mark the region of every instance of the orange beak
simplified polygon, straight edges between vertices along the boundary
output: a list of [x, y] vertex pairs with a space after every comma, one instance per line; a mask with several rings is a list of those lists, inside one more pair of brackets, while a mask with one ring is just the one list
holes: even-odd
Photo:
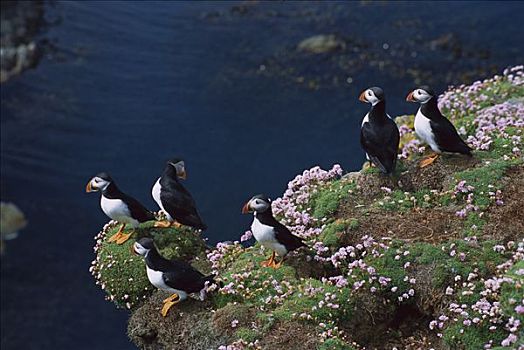
[[92, 190], [91, 181], [89, 181], [86, 187], [86, 193], [92, 192]]
[[413, 91], [412, 91], [407, 95], [406, 100], [406, 101], [411, 102], [416, 102], [416, 101], [413, 96]]
[[135, 255], [139, 255], [134, 248], [134, 244], [132, 244], [129, 248], [130, 252]]
[[365, 91], [363, 91], [359, 96], [359, 100], [363, 102], [368, 102], [365, 97]]
[[246, 214], [250, 212], [251, 208], [250, 210], [249, 202], [250, 204], [249, 200], [243, 207], [242, 210], [242, 214]]
[[186, 180], [185, 179], [187, 178], [187, 174], [185, 170], [183, 170], [182, 173], [179, 174], [179, 178]]

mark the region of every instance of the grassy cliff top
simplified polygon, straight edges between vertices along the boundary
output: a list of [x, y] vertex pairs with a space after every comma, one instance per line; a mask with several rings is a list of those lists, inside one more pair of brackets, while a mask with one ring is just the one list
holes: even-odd
[[[304, 238], [309, 248], [291, 254], [279, 270], [261, 267], [259, 263], [270, 254], [257, 244], [247, 247], [250, 237], [249, 231], [241, 237], [241, 242], [223, 243], [208, 251], [207, 257], [222, 284], [205, 303], [191, 299], [181, 304], [164, 319], [157, 313], [163, 293], [157, 292], [140, 304], [130, 318], [128, 330], [130, 338], [141, 348], [204, 349], [380, 349], [387, 348], [420, 349], [513, 349], [524, 345], [523, 327], [524, 317], [524, 200], [522, 193], [524, 182], [523, 148], [524, 112], [524, 67], [514, 67], [491, 79], [450, 89], [440, 97], [439, 103], [444, 115], [448, 116], [474, 150], [474, 158], [443, 154], [434, 164], [421, 169], [418, 165], [426, 150], [413, 135], [413, 116], [397, 118], [402, 137], [398, 168], [394, 177], [384, 177], [373, 169], [345, 174], [338, 164], [328, 171], [316, 167], [305, 171], [290, 182], [282, 197], [273, 201], [273, 211], [294, 233]], [[173, 244], [166, 241], [163, 249], [173, 249]]]

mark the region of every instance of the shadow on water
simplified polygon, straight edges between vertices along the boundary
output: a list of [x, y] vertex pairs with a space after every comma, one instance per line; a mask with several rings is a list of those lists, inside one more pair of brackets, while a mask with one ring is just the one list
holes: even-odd
[[[121, 187], [151, 208], [156, 208], [149, 192], [166, 159], [177, 155], [185, 158], [189, 177], [186, 184], [193, 193], [209, 228], [205, 234], [211, 243], [238, 238], [249, 225], [249, 219], [240, 215], [241, 204], [254, 193], [264, 192], [274, 197], [282, 193], [288, 181], [301, 171], [317, 164], [327, 168], [338, 162], [347, 170], [358, 169], [364, 158], [358, 144], [360, 119], [368, 107], [358, 103], [357, 94], [368, 85], [382, 85], [388, 96], [388, 111], [392, 115], [414, 112], [403, 100], [407, 90], [420, 81], [429, 82], [440, 91], [449, 84], [490, 75], [509, 65], [522, 63], [523, 46], [516, 20], [522, 4], [481, 4], [353, 3], [186, 3], [56, 2], [51, 9], [62, 22], [44, 33], [57, 47], [57, 51], [46, 51], [41, 65], [1, 85], [1, 198], [21, 206], [30, 223], [17, 240], [8, 243], [6, 255], [2, 259], [1, 313], [2, 349], [67, 349], [134, 348], [125, 336], [126, 314], [103, 300], [103, 295], [87, 271], [93, 258], [92, 239], [106, 220], [99, 207], [98, 196], [84, 194], [85, 182], [98, 171], [109, 171]], [[297, 52], [297, 43], [316, 34], [332, 34], [344, 44], [327, 53], [316, 54]]]

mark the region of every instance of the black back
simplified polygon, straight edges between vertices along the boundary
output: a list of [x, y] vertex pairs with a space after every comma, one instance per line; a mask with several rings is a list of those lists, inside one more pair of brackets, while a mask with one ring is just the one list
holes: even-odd
[[391, 174], [394, 170], [396, 165], [400, 136], [398, 128], [395, 122], [388, 117], [385, 110], [385, 101], [383, 100], [372, 107], [368, 115], [369, 121], [363, 124], [361, 128], [360, 138], [361, 146], [368, 155], [371, 161], [385, 174]]
[[109, 185], [102, 191], [102, 195], [109, 199], [120, 199], [126, 204], [130, 211], [132, 217], [141, 223], [153, 220], [155, 220], [154, 214], [147, 209], [136, 199], [122, 192], [116, 185], [112, 180]]
[[172, 260], [168, 260], [161, 256], [157, 250], [154, 248], [150, 250], [145, 259], [147, 266], [153, 270], [162, 272], [164, 281], [169, 287], [191, 293], [198, 292], [204, 288], [206, 280], [207, 281], [213, 282], [213, 276], [205, 276], [186, 262], [174, 259]]
[[288, 252], [302, 247], [306, 246], [303, 242], [302, 238], [297, 236], [293, 235], [287, 227], [279, 222], [274, 218], [270, 208], [264, 212], [257, 212], [256, 215], [257, 218], [262, 224], [270, 226], [274, 228], [275, 236], [277, 241], [285, 246]]
[[160, 180], [161, 190], [160, 197], [161, 202], [168, 214], [178, 222], [184, 225], [193, 227], [198, 229], [205, 230], [207, 227], [200, 217], [196, 208], [196, 203], [191, 195], [180, 182], [173, 166], [168, 164], [165, 169]]
[[462, 140], [453, 124], [445, 117], [441, 113], [438, 107], [437, 99], [433, 96], [428, 102], [421, 105], [420, 110], [423, 115], [430, 119], [430, 125], [435, 138], [435, 141], [442, 151], [465, 154], [471, 156], [471, 148]]

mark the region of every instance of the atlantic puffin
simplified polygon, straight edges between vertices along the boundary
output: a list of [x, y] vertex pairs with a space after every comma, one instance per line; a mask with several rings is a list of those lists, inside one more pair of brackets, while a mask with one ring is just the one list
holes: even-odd
[[186, 299], [190, 293], [199, 293], [202, 301], [205, 297], [205, 292], [206, 282], [214, 283], [214, 275], [205, 276], [186, 262], [178, 260], [169, 260], [160, 255], [155, 246], [153, 239], [149, 238], [142, 238], [134, 243], [133, 248], [134, 253], [144, 257], [148, 279], [152, 285], [161, 290], [172, 293], [172, 295], [163, 301], [164, 304], [161, 310], [161, 314], [165, 317], [172, 306]]
[[437, 95], [428, 87], [420, 87], [410, 92], [406, 97], [406, 101], [420, 103], [421, 105], [415, 116], [414, 128], [417, 135], [430, 146], [434, 153], [421, 161], [420, 167], [424, 167], [433, 163], [442, 152], [459, 153], [472, 157], [472, 149], [462, 140], [453, 124], [444, 116], [441, 113], [438, 107]]
[[[253, 222], [251, 226], [251, 230], [256, 240], [263, 246], [273, 251], [271, 257], [267, 260], [262, 262], [262, 266], [276, 268], [280, 267], [283, 260], [287, 253], [296, 249], [306, 246], [300, 237], [293, 235], [288, 228], [276, 220], [272, 214], [271, 201], [267, 196], [261, 194], [253, 196], [243, 207], [242, 214], [253, 212], [254, 216]], [[275, 253], [282, 257], [281, 261], [276, 264], [275, 257]]]
[[361, 126], [360, 141], [361, 145], [365, 152], [370, 165], [373, 164], [377, 166], [383, 174], [390, 175], [395, 169], [397, 158], [400, 136], [398, 128], [395, 122], [390, 118], [385, 109], [385, 96], [383, 90], [378, 87], [371, 87], [362, 92], [359, 97], [359, 101], [369, 103], [373, 106], [363, 119]]
[[175, 158], [168, 161], [160, 178], [159, 177], [152, 189], [152, 196], [160, 208], [166, 215], [167, 221], [160, 221], [154, 224], [157, 227], [168, 227], [173, 225], [180, 226], [180, 224], [193, 227], [197, 229], [204, 230], [207, 228], [206, 224], [203, 222], [196, 208], [196, 204], [193, 198], [186, 188], [181, 184], [180, 179], [186, 179], [185, 164], [183, 160]]
[[132, 197], [120, 191], [113, 179], [106, 173], [99, 173], [90, 180], [86, 187], [86, 192], [93, 192], [102, 191], [100, 204], [103, 211], [108, 217], [122, 224], [117, 233], [109, 238], [108, 242], [114, 241], [118, 244], [122, 244], [127, 241], [133, 232], [133, 231], [124, 235], [123, 231], [127, 223], [133, 228], [137, 228], [140, 223], [155, 220], [155, 216], [139, 202]]

